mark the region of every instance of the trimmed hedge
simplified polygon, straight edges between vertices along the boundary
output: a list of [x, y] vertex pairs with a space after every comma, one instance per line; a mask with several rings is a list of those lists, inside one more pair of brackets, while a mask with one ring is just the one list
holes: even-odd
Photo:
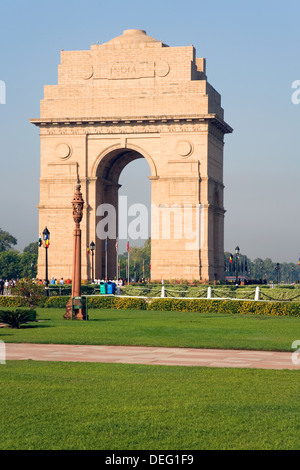
[[[91, 309], [130, 309], [135, 310], [170, 311], [210, 313], [241, 314], [248, 315], [287, 316], [300, 317], [300, 302], [274, 302], [252, 301], [224, 300], [192, 299], [171, 299], [171, 298], [148, 300], [140, 298], [126, 298], [110, 296], [97, 296], [88, 298], [88, 307]], [[51, 297], [41, 299], [40, 307], [49, 308], [65, 308], [70, 297]], [[0, 299], [0, 307], [20, 307], [24, 306], [23, 299], [16, 297], [6, 297], [2, 296]]]
[[25, 299], [21, 298], [22, 297], [8, 296], [0, 296], [0, 307], [6, 307], [4, 308], [11, 307], [23, 307], [27, 306]]
[[187, 311], [191, 312], [212, 313], [240, 314], [274, 316], [289, 316], [300, 317], [300, 302], [289, 303], [275, 302], [244, 301], [222, 300], [216, 300], [198, 299], [194, 300], [184, 299], [156, 299], [151, 302], [148, 307], [148, 310], [167, 311]]

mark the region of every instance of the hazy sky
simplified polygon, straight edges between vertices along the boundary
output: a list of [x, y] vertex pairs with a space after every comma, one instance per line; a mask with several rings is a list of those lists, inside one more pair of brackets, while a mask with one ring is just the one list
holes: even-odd
[[[300, 105], [292, 104], [292, 83], [300, 78], [300, 0], [279, 1], [275, 0], [228, 1], [176, 0], [129, 0], [101, 1], [53, 0], [49, 2], [37, 0], [0, 0], [0, 79], [6, 83], [6, 105], [0, 104], [0, 227], [17, 237], [20, 249], [38, 238], [39, 170], [39, 130], [29, 123], [29, 118], [39, 118], [39, 107], [44, 85], [56, 85], [61, 50], [89, 50], [91, 43], [103, 43], [121, 34], [127, 28], [145, 29], [149, 35], [163, 41], [170, 46], [185, 46], [193, 44], [199, 57], [206, 57], [208, 81], [221, 93], [226, 122], [234, 128], [234, 134], [225, 136], [225, 223], [225, 251], [233, 251], [238, 243], [242, 252], [250, 257], [270, 257], [276, 262], [290, 261], [297, 262], [300, 254], [299, 182], [300, 174]], [[137, 202], [149, 201], [150, 193], [143, 195], [149, 170], [145, 161], [140, 160], [125, 169], [122, 177], [123, 191]]]

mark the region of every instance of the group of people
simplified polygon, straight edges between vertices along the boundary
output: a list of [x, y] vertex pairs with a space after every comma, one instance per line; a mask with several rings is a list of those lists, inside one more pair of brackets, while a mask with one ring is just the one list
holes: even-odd
[[17, 281], [13, 279], [9, 280], [0, 279], [0, 295], [11, 295], [11, 289], [16, 285]]
[[[60, 285], [61, 286], [65, 284], [71, 284], [71, 280], [68, 280], [65, 282], [64, 278], [62, 278], [58, 281], [56, 278], [52, 277], [50, 281], [48, 281], [48, 283], [49, 285], [54, 286]], [[39, 284], [44, 285], [48, 284], [47, 283], [46, 280], [40, 279], [39, 280]]]
[[[11, 280], [0, 279], [0, 295], [11, 295], [12, 288], [17, 284], [18, 280], [11, 279]], [[63, 277], [59, 280], [55, 279], [57, 278], [52, 277], [50, 281], [48, 283], [50, 286], [62, 286], [66, 284], [70, 284], [72, 282], [69, 279], [65, 281]], [[124, 285], [124, 281], [121, 279], [117, 280], [109, 281], [109, 282], [113, 282], [115, 283], [117, 287], [122, 287]], [[46, 280], [40, 279], [35, 281], [41, 285], [45, 285], [46, 286], [47, 284]], [[107, 282], [106, 280], [94, 280], [93, 284], [98, 285], [98, 286], [103, 282]]]

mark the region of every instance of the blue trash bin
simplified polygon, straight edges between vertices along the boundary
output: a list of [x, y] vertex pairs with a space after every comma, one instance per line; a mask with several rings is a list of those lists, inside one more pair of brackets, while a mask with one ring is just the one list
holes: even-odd
[[116, 284], [112, 282], [108, 282], [107, 285], [107, 294], [111, 295], [115, 295], [116, 285]]
[[102, 295], [106, 295], [107, 293], [107, 284], [104, 282], [100, 282], [100, 292]]

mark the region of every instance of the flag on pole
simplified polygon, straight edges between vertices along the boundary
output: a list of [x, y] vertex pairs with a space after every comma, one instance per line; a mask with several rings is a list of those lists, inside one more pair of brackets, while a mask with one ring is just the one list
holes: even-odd
[[127, 272], [128, 286], [130, 283], [130, 252], [129, 239], [127, 244], [128, 260], [128, 274]]
[[230, 265], [229, 263], [229, 271], [232, 272], [233, 264], [233, 256], [234, 255], [230, 254], [229, 261]]
[[118, 238], [116, 238], [116, 246], [115, 244], [116, 250], [116, 280], [120, 279], [119, 278], [119, 263], [118, 246]]
[[106, 282], [108, 279], [108, 261], [107, 257], [108, 255], [107, 251], [108, 245], [108, 241], [106, 237], [105, 246], [105, 278]]

